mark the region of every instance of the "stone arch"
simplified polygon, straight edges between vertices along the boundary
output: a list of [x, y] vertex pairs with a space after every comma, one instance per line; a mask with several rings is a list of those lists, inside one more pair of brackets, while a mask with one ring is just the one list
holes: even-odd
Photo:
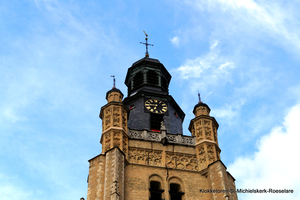
[[[179, 199], [184, 200], [185, 186], [183, 182], [179, 177], [173, 176], [169, 178], [168, 183], [168, 189], [170, 197], [171, 200], [175, 199], [175, 200]], [[174, 193], [176, 193], [180, 194], [181, 198], [178, 198], [178, 197], [176, 194], [177, 198], [174, 198]], [[172, 197], [173, 194], [173, 199]]]
[[163, 178], [159, 175], [157, 174], [153, 174], [150, 176], [149, 177], [148, 183], [149, 187], [149, 199], [153, 200], [158, 199], [164, 199], [165, 197], [165, 195], [164, 190], [165, 190]]

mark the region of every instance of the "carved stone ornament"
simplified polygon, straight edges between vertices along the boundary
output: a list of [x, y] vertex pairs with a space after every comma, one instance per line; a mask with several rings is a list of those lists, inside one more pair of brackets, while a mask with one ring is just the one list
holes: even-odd
[[127, 141], [128, 139], [127, 138], [123, 136], [123, 151], [126, 155], [127, 151], [127, 150], [128, 146], [127, 148], [128, 142]]
[[167, 138], [169, 142], [177, 142], [178, 140], [176, 135], [167, 135]]
[[220, 156], [218, 152], [216, 155], [217, 155], [217, 160], [220, 160]]
[[205, 163], [206, 160], [204, 147], [202, 145], [199, 149], [199, 158], [200, 156], [199, 162], [201, 163]]
[[199, 170], [201, 170], [205, 168], [206, 168], [206, 155], [205, 151], [204, 146], [200, 146], [198, 150], [199, 151], [198, 156], [199, 154]]
[[127, 131], [127, 114], [125, 110], [123, 108], [122, 115], [122, 125], [124, 130]]
[[162, 151], [146, 149], [138, 148], [129, 148], [129, 156], [128, 154], [129, 162], [131, 163], [147, 165], [157, 166], [161, 166], [162, 164]]
[[177, 153], [171, 152], [166, 152], [166, 166], [169, 168], [180, 169], [184, 170], [197, 171], [198, 169], [196, 155], [188, 154]]
[[215, 161], [214, 150], [214, 149], [213, 145], [209, 145], [207, 146], [208, 158], [209, 162], [211, 162]]
[[116, 146], [120, 148], [121, 136], [122, 135], [118, 132], [113, 132], [114, 136], [113, 134], [113, 146]]
[[108, 133], [104, 135], [104, 148], [105, 146], [104, 150], [105, 152], [109, 150], [110, 149], [111, 141], [111, 133]]
[[210, 125], [210, 121], [206, 120], [204, 120], [204, 125], [207, 126], [205, 125], [209, 126]]
[[160, 133], [147, 132], [149, 133], [147, 133], [148, 135], [148, 139], [158, 141], [162, 140], [161, 139]]
[[161, 130], [166, 130], [166, 128], [163, 121], [161, 121], [160, 131]]
[[111, 123], [111, 108], [107, 108], [105, 111], [105, 115], [104, 122], [105, 129], [106, 131], [109, 127], [110, 129]]
[[193, 145], [194, 143], [194, 138], [186, 137], [182, 137], [182, 143], [186, 144], [190, 144]]
[[141, 131], [130, 130], [129, 133], [130, 138], [134, 138], [143, 139], [143, 136]]
[[115, 194], [119, 195], [119, 188], [118, 181], [114, 181], [112, 185], [111, 186], [111, 194], [117, 193]]
[[214, 125], [213, 127], [214, 139], [214, 140], [217, 144], [218, 143], [217, 140], [217, 129]]
[[120, 108], [118, 107], [114, 107], [113, 110], [113, 126], [118, 127], [120, 127]]

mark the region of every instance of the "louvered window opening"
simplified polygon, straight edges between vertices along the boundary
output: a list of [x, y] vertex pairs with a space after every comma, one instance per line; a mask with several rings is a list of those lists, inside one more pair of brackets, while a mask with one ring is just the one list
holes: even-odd
[[159, 82], [158, 75], [155, 71], [151, 70], [147, 72], [147, 84], [151, 85], [155, 85], [155, 86], [159, 85]]
[[133, 89], [137, 89], [136, 88], [141, 86], [142, 85], [144, 81], [142, 80], [144, 80], [143, 73], [142, 72], [138, 72], [133, 78]]
[[167, 82], [162, 76], [161, 81], [161, 85], [163, 89], [163, 90], [168, 91], [168, 87]]

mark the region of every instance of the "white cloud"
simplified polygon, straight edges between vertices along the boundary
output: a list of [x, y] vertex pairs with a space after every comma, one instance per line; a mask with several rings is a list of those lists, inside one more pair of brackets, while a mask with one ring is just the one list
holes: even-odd
[[173, 45], [178, 46], [179, 44], [179, 37], [175, 36], [171, 39], [169, 40], [171, 41]]
[[300, 112], [300, 103], [291, 109], [285, 118], [282, 126], [274, 127], [269, 134], [261, 138], [257, 144], [258, 150], [253, 155], [240, 157], [232, 164], [228, 167], [230, 171], [237, 180], [236, 184], [237, 188], [248, 189], [293, 189], [295, 194], [239, 194], [240, 198], [245, 199], [271, 200], [282, 199], [300, 199], [300, 192], [298, 191], [300, 183], [300, 175], [298, 172], [298, 158], [295, 153], [298, 152], [298, 142], [300, 139], [299, 131], [300, 132], [299, 124]]
[[[221, 19], [216, 22], [223, 22], [219, 26], [217, 30], [221, 35], [224, 35], [224, 29], [227, 31], [249, 35], [259, 35], [265, 38], [265, 34], [274, 39], [278, 42], [290, 49], [292, 46], [299, 50], [300, 48], [300, 33], [299, 24], [300, 22], [298, 12], [292, 1], [283, 5], [279, 2], [260, 1], [246, 0], [219, 0], [215, 1], [185, 1], [185, 3], [196, 9], [219, 13], [213, 16]], [[229, 18], [224, 23], [223, 20]]]
[[210, 50], [214, 49], [218, 44], [218, 42], [220, 41], [216, 40], [211, 44], [210, 49]]
[[214, 116], [218, 118], [225, 118], [229, 121], [231, 121], [231, 119], [237, 115], [239, 111], [241, 106], [243, 105], [241, 104], [239, 104], [235, 102], [234, 104], [228, 105], [229, 104], [224, 105], [224, 107], [217, 109], [219, 108], [214, 109], [212, 112], [212, 116]]
[[178, 68], [173, 71], [177, 73], [180, 78], [184, 79], [197, 78], [201, 77], [203, 81], [202, 82], [207, 86], [211, 84], [215, 85], [220, 84], [224, 84], [231, 81], [231, 73], [230, 75], [231, 70], [235, 68], [234, 63], [227, 58], [220, 55], [218, 49], [217, 50], [218, 41], [216, 41], [210, 46], [210, 51], [205, 55], [203, 55], [192, 60], [188, 60], [182, 65]]

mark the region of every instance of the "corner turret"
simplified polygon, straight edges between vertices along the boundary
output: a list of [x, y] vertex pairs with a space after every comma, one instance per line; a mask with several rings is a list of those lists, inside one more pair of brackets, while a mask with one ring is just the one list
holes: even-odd
[[210, 110], [209, 106], [202, 102], [199, 94], [199, 103], [195, 106], [193, 111], [195, 118], [191, 120], [189, 127], [189, 131], [196, 137], [196, 145], [195, 143], [197, 154], [198, 164], [199, 170], [207, 169], [208, 165], [220, 159], [220, 149], [218, 145], [217, 130], [219, 126], [217, 122], [214, 117], [209, 117]]

